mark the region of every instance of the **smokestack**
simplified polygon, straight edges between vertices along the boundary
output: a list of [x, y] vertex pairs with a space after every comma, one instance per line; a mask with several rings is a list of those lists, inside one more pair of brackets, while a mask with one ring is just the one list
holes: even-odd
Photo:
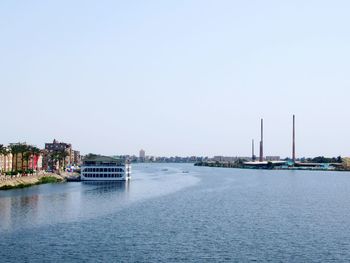
[[252, 139], [252, 161], [255, 161], [255, 157], [254, 148], [254, 139]]
[[260, 152], [259, 161], [262, 162], [263, 160], [263, 119], [261, 119], [261, 135], [260, 148]]
[[292, 148], [292, 159], [295, 164], [296, 157], [295, 154], [295, 115], [293, 115], [293, 141], [292, 145], [293, 143]]

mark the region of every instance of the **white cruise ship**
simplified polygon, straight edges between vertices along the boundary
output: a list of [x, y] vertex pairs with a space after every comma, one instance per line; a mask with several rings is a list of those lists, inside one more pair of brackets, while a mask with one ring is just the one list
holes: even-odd
[[81, 181], [128, 181], [131, 177], [131, 167], [130, 163], [110, 157], [90, 154], [83, 160], [83, 164], [81, 167]]

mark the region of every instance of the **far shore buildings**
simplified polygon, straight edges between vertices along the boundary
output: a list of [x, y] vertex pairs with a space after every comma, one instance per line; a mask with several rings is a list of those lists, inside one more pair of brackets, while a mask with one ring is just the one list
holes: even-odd
[[345, 169], [350, 169], [350, 157], [344, 157], [346, 158], [342, 158], [342, 164]]
[[139, 153], [139, 160], [140, 162], [144, 162], [146, 158], [145, 150], [141, 149]]
[[280, 161], [281, 160], [280, 156], [266, 156], [265, 159], [267, 161]]

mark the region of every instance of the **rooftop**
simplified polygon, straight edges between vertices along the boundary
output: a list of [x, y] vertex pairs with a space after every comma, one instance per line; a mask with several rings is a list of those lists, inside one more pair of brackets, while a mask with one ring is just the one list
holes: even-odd
[[120, 159], [113, 158], [113, 157], [98, 155], [92, 154], [90, 154], [86, 156], [83, 161], [91, 163], [91, 162], [98, 163], [123, 163], [124, 161]]

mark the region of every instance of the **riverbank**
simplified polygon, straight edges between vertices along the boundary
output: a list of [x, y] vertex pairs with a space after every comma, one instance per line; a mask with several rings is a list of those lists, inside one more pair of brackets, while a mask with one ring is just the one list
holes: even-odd
[[314, 171], [336, 171], [349, 172], [350, 169], [344, 167], [340, 165], [320, 164], [311, 164], [305, 163], [304, 165], [299, 163], [290, 166], [282, 162], [255, 162], [257, 163], [251, 162], [241, 163], [225, 162], [221, 162], [215, 161], [217, 162], [200, 162], [193, 164], [196, 166], [210, 167], [223, 168], [246, 169], [267, 170], [291, 170]]
[[64, 178], [66, 177], [52, 173], [48, 173], [46, 174], [34, 175], [24, 176], [20, 177], [6, 178], [6, 180], [0, 181], [0, 190], [6, 190], [19, 188], [23, 188], [41, 184], [50, 183], [55, 183], [62, 182], [66, 179]]

